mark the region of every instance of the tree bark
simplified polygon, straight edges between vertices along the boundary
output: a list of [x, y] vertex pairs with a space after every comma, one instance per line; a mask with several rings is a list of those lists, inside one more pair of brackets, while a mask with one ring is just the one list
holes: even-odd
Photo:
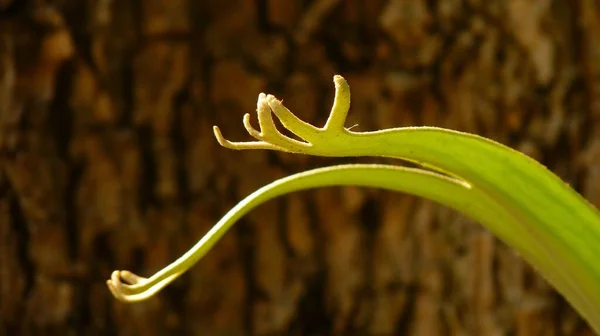
[[248, 139], [241, 124], [242, 114], [254, 111], [258, 92], [273, 93], [304, 120], [318, 124], [325, 122], [333, 96], [332, 75], [343, 74], [352, 88], [352, 106], [347, 125], [361, 131], [412, 125], [433, 125], [475, 133], [500, 141], [541, 161], [599, 207], [600, 201], [600, 1], [462, 0], [442, 1], [360, 0], [104, 1], [80, 0], [30, 1], [0, 0], [0, 334], [244, 335], [592, 335], [590, 329], [559, 295], [512, 251], [476, 223], [440, 205], [406, 195], [351, 187], [322, 189], [290, 195], [265, 204], [240, 221], [200, 263], [156, 297], [138, 304], [121, 304], [111, 296], [104, 283], [113, 269], [126, 269], [148, 276], [186, 252], [237, 201], [276, 178], [316, 166], [369, 160], [315, 158], [265, 151], [234, 152], [220, 147], [213, 138], [211, 125], [219, 125], [230, 140]]

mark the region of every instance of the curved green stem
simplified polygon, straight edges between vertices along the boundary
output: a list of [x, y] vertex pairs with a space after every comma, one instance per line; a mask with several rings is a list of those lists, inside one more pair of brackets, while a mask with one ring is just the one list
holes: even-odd
[[[244, 125], [256, 142], [232, 142], [225, 139], [218, 128], [213, 128], [220, 145], [234, 149], [265, 149], [320, 156], [379, 156], [407, 160], [450, 176], [422, 170], [378, 165], [337, 166], [303, 172], [274, 182], [250, 195], [229, 212], [213, 229], [188, 252], [175, 262], [148, 279], [139, 277], [129, 272], [115, 272], [108, 284], [116, 297], [125, 301], [137, 301], [145, 299], [167, 285], [201, 258], [229, 228], [239, 218], [256, 206], [276, 196], [304, 189], [337, 185], [353, 185], [374, 187], [406, 192], [427, 198], [449, 206], [478, 221], [516, 250], [542, 274], [587, 320], [596, 331], [600, 333], [600, 266], [594, 257], [600, 254], [600, 215], [597, 210], [556, 176], [531, 158], [493, 141], [474, 135], [434, 127], [409, 127], [370, 132], [353, 132], [343, 127], [350, 103], [350, 88], [341, 76], [335, 76], [336, 96], [331, 113], [325, 126], [319, 128], [300, 120], [271, 95], [259, 95], [257, 108], [260, 132], [252, 127], [249, 115], [244, 116]], [[304, 140], [300, 141], [288, 137], [279, 132], [273, 122], [271, 112], [280, 120], [284, 127]]]
[[[467, 214], [476, 221], [487, 220], [489, 229], [508, 240], [518, 240], [519, 236], [527, 234], [521, 226], [515, 225], [517, 230], [507, 230], [507, 223], [516, 223], [515, 219], [486, 194], [462, 181], [433, 172], [420, 169], [388, 165], [353, 164], [355, 165], [341, 165], [310, 170], [283, 178], [261, 188], [248, 196], [228, 212], [196, 245], [174, 262], [147, 279], [139, 277], [127, 271], [115, 271], [108, 285], [116, 297], [124, 301], [132, 302], [144, 300], [152, 296], [190, 268], [209, 251], [237, 220], [256, 207], [276, 197], [298, 191], [316, 188], [349, 185], [378, 188], [408, 193], [430, 199]], [[537, 255], [535, 249], [530, 245], [526, 244], [520, 247], [527, 254], [545, 261], [544, 256]], [[124, 284], [120, 281], [121, 277], [134, 284], [130, 285]]]

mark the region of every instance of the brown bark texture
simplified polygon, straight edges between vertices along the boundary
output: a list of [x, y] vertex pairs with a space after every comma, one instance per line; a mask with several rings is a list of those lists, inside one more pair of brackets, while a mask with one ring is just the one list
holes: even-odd
[[302, 119], [320, 125], [326, 120], [333, 97], [332, 75], [341, 74], [350, 82], [353, 102], [347, 125], [361, 131], [413, 125], [433, 125], [484, 135], [522, 151], [544, 163], [598, 207], [600, 202], [600, 5], [599, 0], [218, 0], [0, 0], [0, 335], [592, 335], [588, 326], [528, 264], [476, 223], [447, 208], [407, 195], [351, 187], [323, 189], [297, 193], [268, 202], [244, 218], [189, 272], [151, 300], [135, 304], [119, 303], [104, 285], [113, 269], [127, 269], [147, 277], [177, 258], [190, 247], [233, 205], [251, 192], [273, 180], [309, 168], [344, 162], [378, 162], [382, 159], [328, 159], [262, 151], [231, 151], [218, 146], [210, 127], [217, 124], [231, 140], [249, 140], [241, 122], [242, 114], [254, 111], [258, 92], [273, 93]]

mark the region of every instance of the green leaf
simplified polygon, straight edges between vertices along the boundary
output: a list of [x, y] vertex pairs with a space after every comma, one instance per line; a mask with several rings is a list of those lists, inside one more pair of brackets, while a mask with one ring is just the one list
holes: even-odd
[[[239, 203], [204, 237], [187, 254], [146, 280], [126, 271], [115, 271], [107, 284], [115, 296], [124, 301], [138, 301], [150, 297], [187, 270], [205, 254], [241, 216], [262, 203], [277, 196], [304, 189], [338, 185], [356, 185], [405, 192], [424, 197], [448, 206], [478, 221], [519, 253], [543, 275], [573, 306], [590, 324], [595, 331], [600, 333], [600, 264], [594, 261], [600, 253], [600, 214], [593, 206], [547, 169], [531, 158], [500, 144], [478, 136], [444, 129], [429, 127], [414, 127], [390, 129], [372, 132], [353, 132], [343, 127], [350, 103], [350, 88], [342, 77], [335, 75], [336, 96], [330, 116], [324, 127], [319, 128], [300, 120], [271, 95], [259, 95], [257, 107], [260, 132], [252, 127], [249, 114], [244, 116], [244, 126], [256, 142], [230, 142], [223, 137], [218, 128], [214, 128], [217, 139], [223, 146], [234, 149], [269, 149], [301, 154], [342, 157], [363, 156], [377, 156], [401, 159], [416, 163], [430, 170], [381, 165], [343, 165], [307, 171], [278, 180], [258, 190]], [[272, 113], [280, 120], [284, 127], [305, 141], [300, 141], [287, 137], [278, 131], [272, 119]]]

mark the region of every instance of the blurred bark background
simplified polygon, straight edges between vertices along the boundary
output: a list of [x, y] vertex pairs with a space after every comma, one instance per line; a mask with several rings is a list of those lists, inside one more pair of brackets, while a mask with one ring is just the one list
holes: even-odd
[[353, 99], [348, 124], [362, 131], [406, 125], [435, 125], [484, 135], [518, 149], [543, 162], [596, 205], [600, 206], [600, 0], [347, 0], [194, 0], [0, 0], [0, 334], [7, 335], [402, 335], [591, 335], [588, 327], [559, 295], [514, 253], [476, 223], [431, 202], [409, 196], [359, 188], [330, 188], [294, 194], [263, 205], [236, 225], [204, 260], [154, 299], [138, 304], [121, 304], [112, 297], [104, 284], [113, 269], [128, 269], [147, 277], [180, 256], [238, 201], [257, 188], [277, 178], [312, 167], [359, 160], [306, 157], [263, 151], [237, 152], [221, 148], [213, 138], [211, 125], [219, 125], [230, 140], [248, 140], [240, 120], [244, 113], [253, 112], [259, 91], [276, 94], [300, 117], [317, 125], [325, 122], [333, 97], [332, 75], [341, 73], [351, 84]]

